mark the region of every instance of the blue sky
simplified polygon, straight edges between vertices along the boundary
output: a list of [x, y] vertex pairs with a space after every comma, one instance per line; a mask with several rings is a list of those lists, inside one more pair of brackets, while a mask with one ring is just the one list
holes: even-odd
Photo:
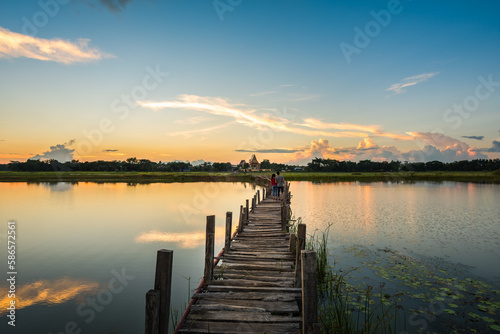
[[230, 161], [234, 163], [255, 153], [259, 159], [305, 164], [315, 157], [356, 160], [368, 159], [381, 160], [449, 161], [467, 159], [500, 157], [500, 63], [500, 3], [493, 1], [275, 1], [223, 0], [219, 1], [97, 0], [45, 0], [38, 1], [2, 1], [0, 8], [0, 163], [33, 157], [90, 160], [125, 159], [132, 156], [159, 161], [183, 160]]

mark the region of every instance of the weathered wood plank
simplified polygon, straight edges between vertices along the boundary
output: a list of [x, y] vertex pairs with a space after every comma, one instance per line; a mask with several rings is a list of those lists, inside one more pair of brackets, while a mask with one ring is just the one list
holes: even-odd
[[282, 288], [278, 287], [250, 287], [228, 286], [216, 286], [208, 285], [208, 291], [217, 292], [227, 292], [231, 291], [236, 292], [260, 292], [281, 293], [301, 293], [301, 288], [285, 287]]
[[300, 323], [278, 323], [274, 324], [266, 323], [233, 323], [228, 326], [228, 323], [224, 322], [210, 321], [195, 321], [195, 322], [187, 322], [185, 328], [179, 330], [179, 333], [206, 333], [217, 334], [260, 333], [258, 334], [267, 333], [269, 334], [274, 333], [294, 333], [300, 329]]
[[235, 307], [245, 307], [250, 308], [261, 309], [267, 312], [271, 312], [273, 314], [286, 314], [291, 313], [298, 314], [299, 310], [298, 306], [295, 300], [285, 301], [252, 300], [238, 299], [211, 298], [213, 299], [202, 299], [197, 302], [198, 307], [202, 307], [215, 305], [219, 305]]
[[256, 287], [290, 287], [294, 286], [294, 282], [286, 281], [275, 282], [265, 281], [252, 280], [248, 279], [241, 279], [243, 278], [237, 279], [225, 278], [223, 279], [210, 281], [209, 284], [215, 286], [233, 286]]
[[188, 314], [187, 320], [205, 320], [233, 322], [256, 322], [279, 323], [284, 323], [299, 322], [303, 321], [301, 317], [293, 316], [273, 315], [269, 312], [253, 312], [231, 311], [207, 311], [194, 309]]
[[270, 302], [276, 302], [280, 301], [287, 302], [292, 302], [301, 297], [301, 293], [299, 292], [292, 293], [290, 292], [283, 293], [269, 292], [230, 292], [222, 292], [198, 293], [194, 294], [192, 298], [202, 300], [219, 299], [230, 300], [228, 299], [243, 300], [256, 300]]

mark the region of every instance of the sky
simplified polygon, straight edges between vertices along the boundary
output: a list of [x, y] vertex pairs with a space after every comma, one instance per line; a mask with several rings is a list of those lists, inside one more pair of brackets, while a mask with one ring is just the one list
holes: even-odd
[[372, 1], [226, 0], [204, 1], [116, 0], [5, 0], [0, 3], [0, 163], [50, 158], [66, 161], [124, 160], [130, 157], [155, 161], [207, 161], [236, 163], [256, 153], [258, 160], [305, 165], [314, 158], [349, 160], [451, 161], [500, 157], [500, 1], [439, 1], [409, 0]]

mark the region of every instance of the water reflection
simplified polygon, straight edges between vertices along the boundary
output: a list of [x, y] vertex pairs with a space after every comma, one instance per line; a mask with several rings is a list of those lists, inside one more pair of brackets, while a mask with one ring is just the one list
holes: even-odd
[[[18, 285], [15, 294], [16, 295], [15, 304], [17, 310], [38, 304], [54, 305], [61, 304], [80, 297], [97, 292], [100, 286], [99, 283], [81, 279], [75, 279], [67, 277], [55, 280], [38, 280], [34, 282], [23, 285]], [[0, 315], [7, 313], [7, 308], [10, 304], [11, 299], [5, 291], [0, 300]]]
[[[182, 233], [168, 232], [162, 232], [155, 230], [148, 232], [144, 232], [139, 235], [135, 238], [135, 243], [156, 243], [160, 242], [177, 243], [181, 248], [186, 249], [193, 249], [201, 246], [205, 244], [206, 235], [206, 231], [195, 231]], [[220, 236], [225, 234], [225, 228], [221, 227], [215, 228], [215, 235]]]

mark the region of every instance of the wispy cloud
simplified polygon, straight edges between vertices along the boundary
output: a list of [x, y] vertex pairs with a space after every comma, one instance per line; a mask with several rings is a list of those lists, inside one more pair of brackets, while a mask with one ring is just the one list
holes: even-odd
[[254, 150], [244, 149], [239, 149], [234, 151], [239, 152], [258, 153], [292, 153], [304, 151], [301, 149], [258, 149]]
[[116, 149], [107, 149], [103, 150], [103, 152], [118, 152], [118, 150]]
[[88, 47], [90, 39], [79, 39], [75, 42], [68, 41], [60, 39], [46, 39], [34, 37], [13, 32], [7, 29], [0, 27], [0, 58], [16, 58], [23, 57], [46, 61], [51, 61], [66, 64], [97, 61], [104, 58], [115, 57], [102, 52], [96, 48]]
[[[388, 137], [394, 139], [409, 140], [414, 138], [406, 134], [398, 134], [388, 133], [383, 130], [379, 125], [361, 125], [349, 123], [329, 123], [313, 118], [308, 118], [303, 120], [303, 123], [297, 124], [306, 127], [314, 129], [323, 130], [335, 130], [346, 131], [344, 132], [340, 132], [346, 134], [346, 137], [351, 136], [349, 134], [356, 134], [351, 137], [367, 137], [368, 135], [372, 135], [384, 137]], [[357, 131], [359, 132], [352, 132]]]
[[484, 139], [484, 136], [462, 136], [462, 138], [471, 139], [478, 140], [480, 141]]
[[[147, 101], [135, 101], [141, 107], [155, 110], [164, 109], [185, 109], [202, 111], [213, 115], [231, 117], [238, 123], [246, 126], [261, 129], [270, 129], [282, 132], [287, 132], [309, 136], [336, 137], [366, 137], [372, 134], [399, 139], [411, 139], [407, 135], [387, 134], [382, 131], [379, 127], [374, 127], [351, 124], [345, 124], [323, 123], [320, 121], [312, 119], [308, 119], [301, 123], [292, 124], [292, 122], [284, 118], [265, 113], [258, 113], [257, 110], [244, 105], [233, 104], [223, 98], [217, 97], [205, 97], [184, 94], [177, 97], [177, 100], [173, 100], [157, 102]], [[218, 127], [199, 130], [191, 130], [171, 133], [170, 135], [187, 135], [203, 131], [207, 132]], [[340, 130], [338, 131], [324, 131], [326, 130]]]
[[398, 94], [405, 92], [404, 88], [416, 85], [429, 79], [433, 77], [438, 74], [440, 73], [438, 72], [434, 72], [432, 73], [427, 73], [405, 78], [400, 83], [396, 83], [390, 86], [387, 90], [395, 93]]
[[205, 122], [209, 120], [209, 117], [203, 116], [193, 116], [195, 117], [190, 117], [186, 119], [178, 120], [174, 121], [175, 124], [184, 124], [193, 125]]
[[259, 92], [250, 94], [248, 95], [253, 96], [255, 97], [258, 96], [261, 96], [273, 94], [277, 93], [278, 92], [274, 90], [270, 90], [268, 91]]
[[229, 122], [214, 126], [205, 128], [192, 130], [183, 131], [171, 132], [167, 134], [170, 136], [182, 136], [186, 138], [192, 137], [193, 135], [198, 134], [202, 134], [212, 132], [226, 127], [236, 122], [232, 121], [230, 122]]

